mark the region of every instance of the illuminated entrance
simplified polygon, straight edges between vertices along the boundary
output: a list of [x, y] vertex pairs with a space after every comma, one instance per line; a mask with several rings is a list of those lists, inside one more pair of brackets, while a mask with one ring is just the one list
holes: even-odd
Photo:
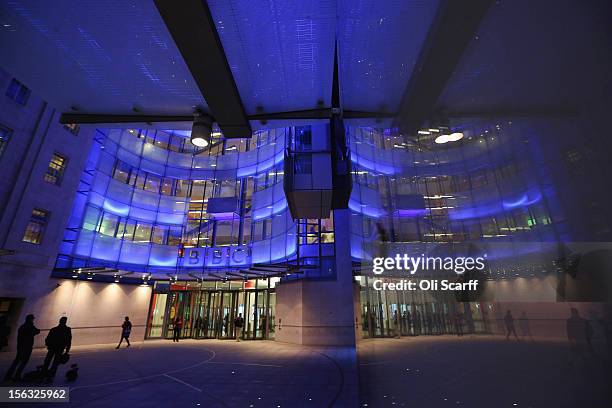
[[183, 322], [180, 338], [209, 339], [235, 339], [234, 321], [240, 313], [245, 320], [242, 338], [246, 340], [265, 339], [273, 339], [275, 330], [275, 313], [276, 295], [273, 289], [279, 278], [271, 278], [243, 281], [217, 282], [213, 281], [195, 282], [156, 282], [152, 297], [147, 325], [146, 338], [172, 338], [175, 319], [180, 316]]
[[458, 302], [450, 292], [440, 296], [432, 296], [426, 291], [416, 291], [375, 290], [372, 286], [373, 279], [366, 276], [361, 276], [357, 278], [360, 288], [360, 305], [362, 334], [363, 338], [380, 337], [393, 337], [399, 334], [403, 336], [436, 335], [466, 333], [488, 333], [492, 330], [489, 326], [489, 317], [494, 315], [493, 305], [481, 302]]

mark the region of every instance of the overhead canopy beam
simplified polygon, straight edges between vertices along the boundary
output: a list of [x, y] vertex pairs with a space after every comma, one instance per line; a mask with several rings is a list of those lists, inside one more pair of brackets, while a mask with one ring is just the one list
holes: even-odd
[[437, 102], [447, 83], [469, 43], [473, 40], [482, 21], [494, 0], [473, 0], [467, 1], [443, 0], [441, 3], [403, 97], [393, 125], [405, 133], [415, 133], [433, 113]]
[[206, 0], [155, 0], [156, 6], [201, 92], [204, 97], [212, 115], [222, 131], [225, 138], [244, 138], [251, 137], [252, 131], [230, 68], [209, 9]]
[[193, 122], [193, 115], [185, 116], [159, 115], [117, 115], [95, 114], [71, 114], [65, 113], [60, 116], [60, 124], [107, 124], [118, 123], [147, 123], [170, 122]]
[[[60, 124], [111, 124], [150, 123], [193, 122], [193, 115], [143, 115], [139, 114], [129, 115], [95, 114], [87, 114], [65, 113], [60, 116]], [[268, 121], [269, 120], [299, 120], [303, 119], [307, 120], [328, 119], [332, 117], [332, 108], [317, 109], [298, 111], [264, 113], [246, 116], [248, 120]], [[381, 119], [394, 117], [395, 113], [379, 112], [355, 111], [343, 111], [343, 115], [345, 119]]]

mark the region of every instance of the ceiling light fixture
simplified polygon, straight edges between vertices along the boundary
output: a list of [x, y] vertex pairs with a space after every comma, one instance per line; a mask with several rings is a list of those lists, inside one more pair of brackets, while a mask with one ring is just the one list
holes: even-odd
[[203, 148], [207, 147], [210, 143], [211, 139], [212, 127], [212, 117], [198, 110], [194, 114], [194, 118], [190, 140], [192, 144], [198, 147]]
[[452, 132], [449, 134], [443, 134], [437, 137], [434, 141], [435, 143], [440, 144], [444, 144], [449, 142], [453, 142], [461, 140], [464, 136], [465, 135], [461, 132]]

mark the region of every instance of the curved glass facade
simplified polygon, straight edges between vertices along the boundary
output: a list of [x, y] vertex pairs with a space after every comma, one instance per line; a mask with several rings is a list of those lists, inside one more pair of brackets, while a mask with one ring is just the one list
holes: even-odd
[[71, 224], [57, 266], [68, 268], [93, 267], [108, 267], [151, 274], [174, 274], [211, 268], [237, 268], [253, 264], [285, 260], [296, 253], [297, 225], [290, 216], [282, 187], [283, 173], [282, 164], [287, 128], [256, 132], [251, 140], [223, 140], [217, 136], [210, 148], [203, 151], [193, 150], [188, 140], [188, 132], [147, 129], [102, 129], [97, 131], [96, 143], [90, 155], [87, 169], [83, 174], [80, 191], [74, 206]]
[[[285, 152], [293, 128], [281, 128], [256, 132], [251, 140], [224, 140], [216, 132], [210, 149], [195, 151], [188, 140], [189, 132], [148, 129], [98, 129], [95, 145], [91, 152], [57, 267], [69, 269], [99, 267], [141, 272], [165, 279], [170, 276], [211, 273], [216, 269], [237, 270], [257, 264], [276, 263], [290, 260], [316, 267], [318, 272], [304, 271], [302, 276], [322, 278], [335, 276], [334, 222], [332, 218], [324, 220], [292, 220], [283, 186]], [[347, 127], [354, 181], [349, 203], [350, 225], [340, 226], [350, 231], [351, 254], [354, 262], [371, 260], [371, 243], [378, 240], [378, 226], [388, 231], [390, 242], [416, 244], [478, 242], [480, 246], [494, 243], [557, 242], [563, 233], [560, 211], [555, 205], [555, 193], [545, 174], [532, 159], [537, 146], [525, 137], [519, 125], [508, 122], [489, 126], [474, 125], [464, 130], [464, 139], [451, 143], [436, 144], [436, 132], [410, 137], [371, 128]], [[506, 252], [509, 257], [526, 250], [525, 245], [517, 245]]]
[[488, 126], [475, 126], [463, 130], [465, 137], [460, 141], [444, 144], [435, 144], [436, 132], [411, 138], [366, 128], [351, 128], [349, 134], [354, 172], [354, 186], [349, 205], [352, 211], [351, 234], [352, 256], [357, 260], [370, 258], [366, 244], [376, 236], [376, 224], [380, 223], [389, 233], [390, 242], [415, 243], [452, 243], [475, 241], [484, 244], [494, 242], [551, 242], [559, 239], [563, 226], [553, 221], [562, 219], [560, 211], [555, 205], [555, 192], [547, 181], [546, 176], [533, 159], [533, 147], [518, 124], [507, 123]]

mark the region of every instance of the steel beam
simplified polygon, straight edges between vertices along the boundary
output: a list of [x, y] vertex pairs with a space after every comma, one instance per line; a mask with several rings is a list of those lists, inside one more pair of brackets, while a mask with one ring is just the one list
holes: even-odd
[[443, 0], [440, 5], [408, 84], [393, 124], [405, 133], [415, 133], [434, 112], [438, 99], [458, 64], [462, 55], [475, 36], [489, 8], [495, 0], [473, 0], [467, 1]]
[[202, 94], [215, 120], [218, 124], [225, 138], [246, 138], [251, 137], [252, 131], [248, 120], [236, 85], [214, 22], [206, 1], [202, 0], [155, 0], [156, 6]]

